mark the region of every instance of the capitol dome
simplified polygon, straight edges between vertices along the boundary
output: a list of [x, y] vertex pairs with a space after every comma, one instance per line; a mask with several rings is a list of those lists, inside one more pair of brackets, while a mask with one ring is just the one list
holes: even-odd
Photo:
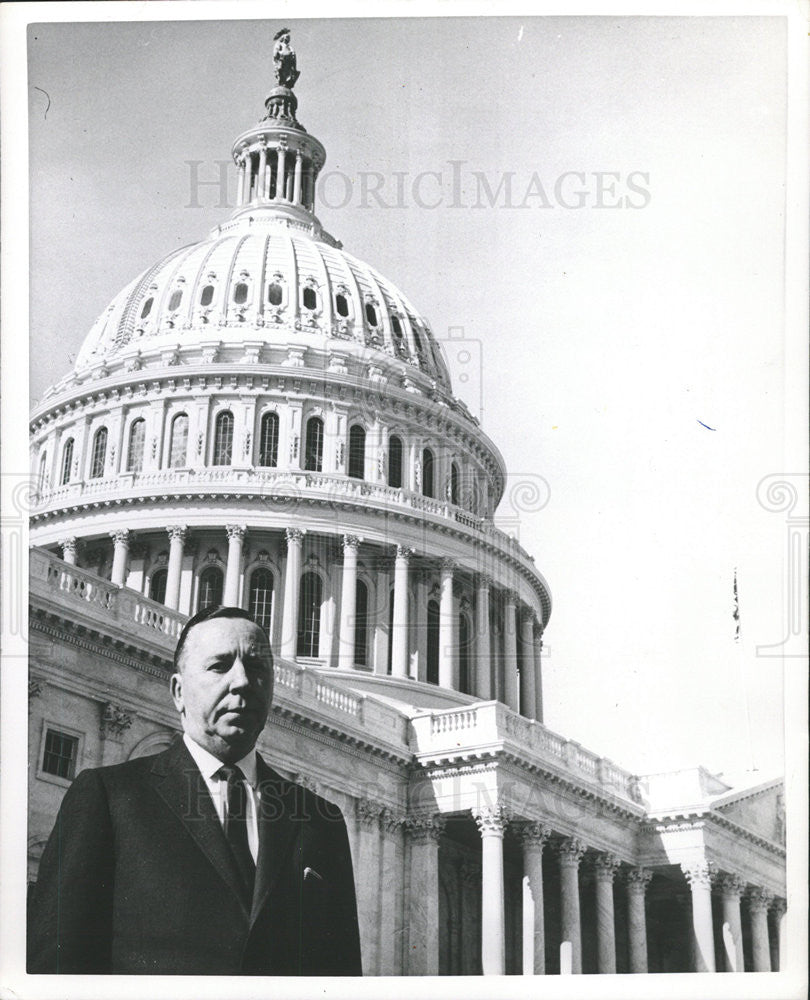
[[246, 606], [266, 628], [282, 660], [318, 671], [348, 671], [351, 685], [411, 705], [445, 705], [494, 696], [530, 718], [541, 719], [540, 638], [551, 611], [548, 587], [529, 555], [493, 523], [507, 480], [503, 458], [464, 404], [454, 396], [445, 360], [427, 322], [395, 284], [343, 249], [315, 215], [316, 179], [326, 160], [325, 147], [296, 120], [297, 98], [283, 82], [267, 95], [264, 118], [234, 141], [231, 154], [239, 177], [236, 209], [204, 241], [172, 251], [135, 278], [104, 310], [85, 339], [72, 372], [47, 392], [32, 416], [32, 468], [38, 487], [30, 526], [33, 543], [142, 596], [139, 615], [164, 630], [178, 630], [184, 616], [215, 602]]

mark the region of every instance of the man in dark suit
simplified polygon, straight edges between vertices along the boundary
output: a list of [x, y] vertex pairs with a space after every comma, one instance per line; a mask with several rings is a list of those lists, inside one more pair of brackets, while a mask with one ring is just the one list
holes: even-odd
[[352, 866], [345, 824], [336, 806], [277, 775], [253, 749], [267, 719], [273, 688], [272, 656], [265, 632], [240, 608], [210, 608], [189, 620], [178, 641], [171, 690], [185, 733], [164, 753], [80, 773], [66, 794], [43, 856], [29, 909], [28, 971], [34, 973], [361, 975], [360, 952]]

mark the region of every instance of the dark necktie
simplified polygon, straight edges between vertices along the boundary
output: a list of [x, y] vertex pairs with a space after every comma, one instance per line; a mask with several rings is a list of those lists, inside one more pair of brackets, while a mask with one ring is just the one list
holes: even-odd
[[227, 807], [224, 822], [224, 831], [239, 870], [249, 894], [252, 895], [255, 878], [255, 864], [249, 846], [247, 827], [247, 794], [244, 775], [240, 768], [224, 764], [217, 773], [220, 779], [227, 781]]

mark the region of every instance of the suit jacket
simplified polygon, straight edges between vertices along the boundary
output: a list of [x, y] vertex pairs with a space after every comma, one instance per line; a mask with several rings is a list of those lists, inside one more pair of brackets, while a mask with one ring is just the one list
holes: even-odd
[[345, 822], [336, 806], [279, 776], [258, 758], [259, 812], [259, 852], [253, 898], [244, 887], [205, 782], [181, 739], [161, 754], [82, 772], [67, 791], [43, 856], [29, 908], [28, 971], [34, 973], [361, 975], [360, 952], [353, 874]]

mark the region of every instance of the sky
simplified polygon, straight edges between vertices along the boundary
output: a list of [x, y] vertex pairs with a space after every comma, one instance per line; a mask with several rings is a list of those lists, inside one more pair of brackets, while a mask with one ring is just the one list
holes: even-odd
[[[779, 17], [563, 17], [421, 18], [286, 21], [298, 59], [299, 119], [328, 149], [317, 215], [345, 249], [387, 275], [416, 305], [445, 347], [456, 390], [503, 454], [509, 474], [499, 522], [533, 555], [553, 594], [544, 668], [546, 725], [639, 774], [697, 765], [754, 782], [783, 769], [783, 661], [756, 651], [785, 637], [787, 521], [757, 501], [758, 483], [785, 468], [786, 342], [784, 283], [786, 80], [786, 24]], [[35, 24], [29, 29], [30, 281], [30, 400], [68, 372], [93, 321], [136, 274], [178, 246], [198, 241], [229, 214], [214, 185], [193, 190], [189, 161], [198, 161], [200, 179], [215, 179], [235, 137], [258, 121], [272, 80], [272, 39], [280, 21]], [[737, 570], [742, 637], [735, 643], [732, 585]]]

